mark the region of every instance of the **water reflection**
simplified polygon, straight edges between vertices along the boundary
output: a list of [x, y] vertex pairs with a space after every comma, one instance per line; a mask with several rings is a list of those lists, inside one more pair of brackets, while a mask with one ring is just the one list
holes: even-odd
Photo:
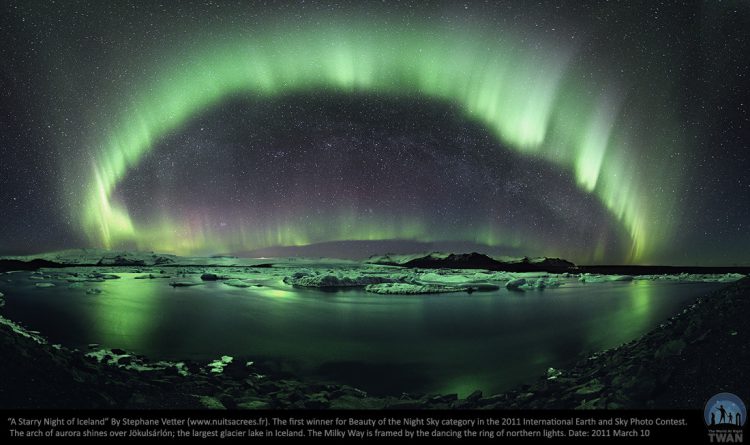
[[[356, 290], [333, 292], [298, 289], [272, 282], [262, 287], [236, 288], [214, 281], [194, 287], [172, 289], [164, 279], [136, 280], [132, 274], [120, 274], [122, 278], [70, 289], [64, 281], [51, 289], [37, 289], [32, 284], [0, 283], [0, 291], [7, 295], [4, 314], [46, 334], [52, 341], [82, 348], [90, 342], [117, 347], [158, 358], [215, 358], [223, 354], [276, 361], [295, 373], [357, 385], [371, 392], [456, 392], [465, 395], [479, 387], [487, 394], [497, 393], [542, 373], [549, 367], [562, 367], [584, 354], [632, 340], [671, 316], [696, 297], [720, 286], [716, 284], [679, 284], [664, 282], [638, 282], [587, 284], [570, 281], [563, 288], [521, 293], [497, 292], [407, 296], [379, 296]], [[87, 287], [101, 289], [101, 295], [86, 294]]]
[[94, 294], [86, 294], [84, 303], [88, 310], [82, 311], [82, 315], [87, 317], [92, 329], [101, 335], [99, 342], [110, 344], [119, 344], [130, 347], [143, 344], [154, 338], [159, 320], [165, 313], [163, 306], [169, 299], [158, 298], [158, 293], [164, 290], [151, 281], [133, 279], [140, 274], [128, 273], [122, 273], [120, 280], [110, 280], [86, 286], [90, 289], [97, 289], [102, 293]]

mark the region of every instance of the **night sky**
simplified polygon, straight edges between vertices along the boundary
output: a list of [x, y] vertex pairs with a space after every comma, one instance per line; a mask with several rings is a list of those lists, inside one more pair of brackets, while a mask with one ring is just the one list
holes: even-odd
[[750, 4], [745, 1], [702, 2], [468, 2], [297, 3], [187, 2], [3, 2], [0, 18], [0, 216], [0, 255], [83, 247], [151, 250], [181, 254], [290, 254], [362, 257], [387, 251], [474, 250], [501, 255], [560, 256], [581, 263], [621, 263], [703, 265], [750, 265], [750, 100], [748, 96]]

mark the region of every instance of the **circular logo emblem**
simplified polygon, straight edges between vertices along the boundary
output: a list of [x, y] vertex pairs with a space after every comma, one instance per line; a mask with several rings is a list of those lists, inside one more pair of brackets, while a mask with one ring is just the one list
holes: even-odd
[[746, 421], [746, 407], [739, 397], [731, 393], [720, 393], [713, 396], [707, 403], [704, 410], [704, 419], [706, 424], [709, 428], [714, 427], [731, 427], [742, 428]]

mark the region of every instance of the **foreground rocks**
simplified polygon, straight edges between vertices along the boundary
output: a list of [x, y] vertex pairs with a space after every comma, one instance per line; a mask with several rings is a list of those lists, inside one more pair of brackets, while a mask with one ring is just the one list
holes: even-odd
[[637, 408], [700, 408], [710, 396], [722, 391], [734, 392], [742, 399], [749, 400], [745, 371], [750, 368], [750, 328], [745, 320], [750, 310], [750, 280], [745, 279], [722, 290], [702, 298], [655, 330], [632, 342], [587, 358], [562, 369], [552, 369], [534, 382], [503, 394], [487, 396], [477, 391], [462, 399], [454, 394], [406, 394], [388, 397], [373, 397], [351, 386], [301, 380], [238, 358], [224, 357], [212, 362], [152, 362], [121, 350], [101, 350], [87, 353], [49, 344], [41, 337], [0, 316], [0, 408], [136, 408], [279, 409], [468, 409], [559, 408], [598, 409]]
[[747, 381], [747, 371], [750, 367], [750, 324], [746, 321], [750, 310], [750, 279], [744, 279], [726, 288], [701, 298], [656, 329], [636, 340], [616, 348], [593, 355], [564, 370], [549, 370], [547, 376], [501, 396], [487, 406], [491, 408], [577, 408], [582, 409], [667, 408], [701, 409], [707, 400], [717, 393], [725, 391], [734, 393], [744, 400], [750, 399]]
[[[89, 408], [162, 409], [185, 408], [212, 409], [377, 409], [411, 406], [417, 408], [450, 408], [458, 402], [457, 396], [404, 395], [399, 397], [371, 397], [366, 393], [350, 386], [298, 380], [247, 361], [225, 356], [212, 362], [187, 361], [172, 363], [163, 361], [155, 362], [119, 349], [99, 349], [88, 353], [48, 344], [44, 338], [23, 328], [9, 320], [0, 317], [0, 355], [4, 358], [0, 364], [0, 408]], [[96, 349], [99, 345], [91, 344], [90, 349]]]

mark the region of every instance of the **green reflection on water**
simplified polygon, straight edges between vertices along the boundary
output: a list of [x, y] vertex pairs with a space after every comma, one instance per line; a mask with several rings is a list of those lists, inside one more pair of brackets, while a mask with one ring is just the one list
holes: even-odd
[[158, 294], [167, 290], [160, 287], [167, 285], [161, 280], [135, 280], [133, 277], [143, 274], [129, 273], [119, 273], [120, 280], [107, 280], [96, 285], [103, 293], [96, 295], [92, 295], [89, 304], [91, 305], [90, 320], [94, 330], [104, 335], [100, 343], [124, 345], [122, 347], [139, 349], [153, 338], [159, 319], [163, 314], [162, 306], [164, 301]]
[[636, 338], [639, 334], [644, 333], [654, 324], [654, 291], [658, 292], [660, 284], [646, 281], [634, 281], [629, 283], [615, 284], [613, 286], [621, 286], [626, 292], [612, 298], [618, 298], [595, 316], [590, 325], [587, 350], [591, 351], [609, 348]]
[[80, 285], [103, 290], [99, 295], [87, 295], [82, 288], [66, 289], [61, 281], [55, 289], [36, 288], [30, 280], [20, 297], [8, 288], [9, 308], [20, 321], [29, 320], [29, 326], [58, 337], [60, 342], [78, 347], [90, 341], [145, 354], [158, 359], [215, 358], [223, 354], [276, 361], [300, 377], [324, 378], [357, 386], [402, 391], [457, 393], [463, 397], [479, 387], [488, 395], [537, 378], [549, 367], [564, 368], [584, 354], [612, 347], [640, 336], [715, 284], [688, 285], [663, 282], [627, 282], [584, 284], [571, 280], [558, 289], [512, 293], [504, 289], [489, 293], [400, 296], [373, 295], [358, 289], [335, 292], [294, 288], [275, 283], [263, 287], [235, 288], [216, 281], [193, 287], [172, 289], [167, 279], [135, 280], [136, 274], [118, 273], [122, 279]]

